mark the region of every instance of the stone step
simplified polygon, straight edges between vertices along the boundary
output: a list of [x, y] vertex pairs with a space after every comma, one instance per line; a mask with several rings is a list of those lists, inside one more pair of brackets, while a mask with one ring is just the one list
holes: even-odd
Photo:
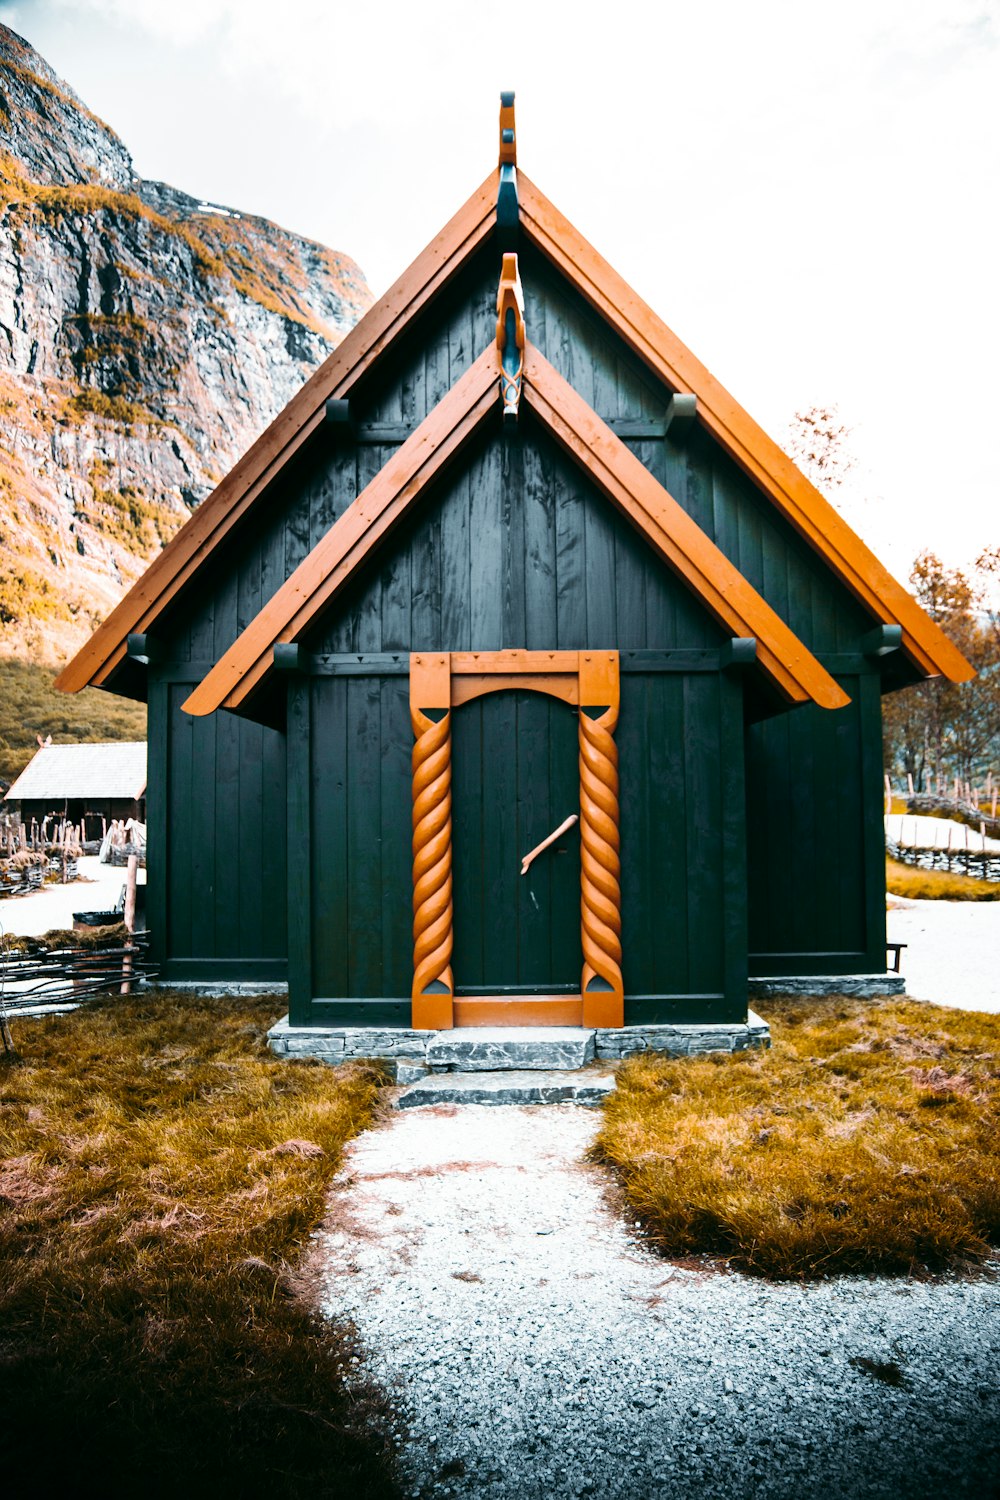
[[427, 1044], [426, 1061], [432, 1071], [474, 1071], [579, 1069], [595, 1058], [595, 1030], [578, 1027], [463, 1027], [437, 1032]]
[[393, 1108], [401, 1109], [444, 1104], [509, 1105], [540, 1105], [566, 1103], [597, 1105], [615, 1088], [614, 1074], [587, 1069], [573, 1072], [516, 1071], [512, 1070], [430, 1074], [407, 1085], [395, 1098]]

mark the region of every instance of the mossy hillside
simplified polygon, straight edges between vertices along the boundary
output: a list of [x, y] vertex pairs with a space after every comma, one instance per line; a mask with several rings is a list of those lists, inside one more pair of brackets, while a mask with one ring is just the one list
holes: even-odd
[[53, 670], [9, 658], [0, 657], [0, 778], [9, 782], [25, 767], [37, 749], [37, 735], [45, 738], [50, 734], [56, 743], [124, 741], [140, 741], [146, 738], [146, 706], [93, 688], [72, 695], [56, 691], [53, 685], [55, 674]]

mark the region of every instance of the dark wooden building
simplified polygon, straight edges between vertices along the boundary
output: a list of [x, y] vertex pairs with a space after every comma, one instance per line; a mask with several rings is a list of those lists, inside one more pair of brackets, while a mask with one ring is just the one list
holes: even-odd
[[504, 97], [499, 166], [333, 354], [185, 526], [58, 680], [71, 692], [90, 684], [149, 701], [149, 923], [167, 979], [289, 979], [292, 1024], [641, 1023], [745, 1019], [748, 976], [839, 976], [885, 971], [880, 694], [928, 676], [969, 677], [966, 661], [787, 458], [516, 166], [512, 97]]
[[84, 839], [100, 839], [107, 826], [115, 819], [145, 821], [146, 765], [146, 742], [43, 744], [8, 790], [0, 808], [19, 816], [24, 824], [66, 821], [80, 827]]

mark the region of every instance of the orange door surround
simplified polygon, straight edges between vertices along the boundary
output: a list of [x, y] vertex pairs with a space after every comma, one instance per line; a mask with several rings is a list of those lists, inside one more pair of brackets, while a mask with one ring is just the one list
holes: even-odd
[[[507, 651], [410, 654], [410, 708], [415, 740], [413, 752], [413, 854], [414, 966], [411, 1025], [417, 1029], [445, 1029], [464, 1024], [580, 1024], [590, 1027], [623, 1026], [619, 809], [617, 751], [613, 736], [619, 714], [619, 660], [618, 651]], [[511, 688], [539, 691], [579, 707], [580, 826], [581, 832], [581, 936], [584, 959], [580, 999], [455, 998], [451, 960], [453, 944], [451, 789], [451, 709], [484, 694]]]

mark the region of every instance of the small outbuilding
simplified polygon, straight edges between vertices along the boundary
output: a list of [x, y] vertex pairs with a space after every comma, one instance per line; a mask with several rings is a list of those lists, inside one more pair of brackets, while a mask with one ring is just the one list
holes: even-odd
[[79, 827], [85, 840], [101, 839], [104, 828], [115, 820], [145, 822], [146, 772], [146, 742], [112, 742], [108, 743], [54, 744], [42, 746], [11, 786], [2, 801], [5, 810], [18, 815], [24, 824], [65, 821]]
[[58, 680], [70, 692], [89, 684], [149, 701], [149, 925], [166, 980], [289, 982], [292, 1026], [633, 1025], [746, 1022], [750, 983], [863, 984], [886, 973], [880, 695], [929, 676], [970, 677], [960, 653], [786, 456], [517, 166], [513, 95], [502, 98], [499, 164], [411, 267], [349, 335], [178, 534]]

